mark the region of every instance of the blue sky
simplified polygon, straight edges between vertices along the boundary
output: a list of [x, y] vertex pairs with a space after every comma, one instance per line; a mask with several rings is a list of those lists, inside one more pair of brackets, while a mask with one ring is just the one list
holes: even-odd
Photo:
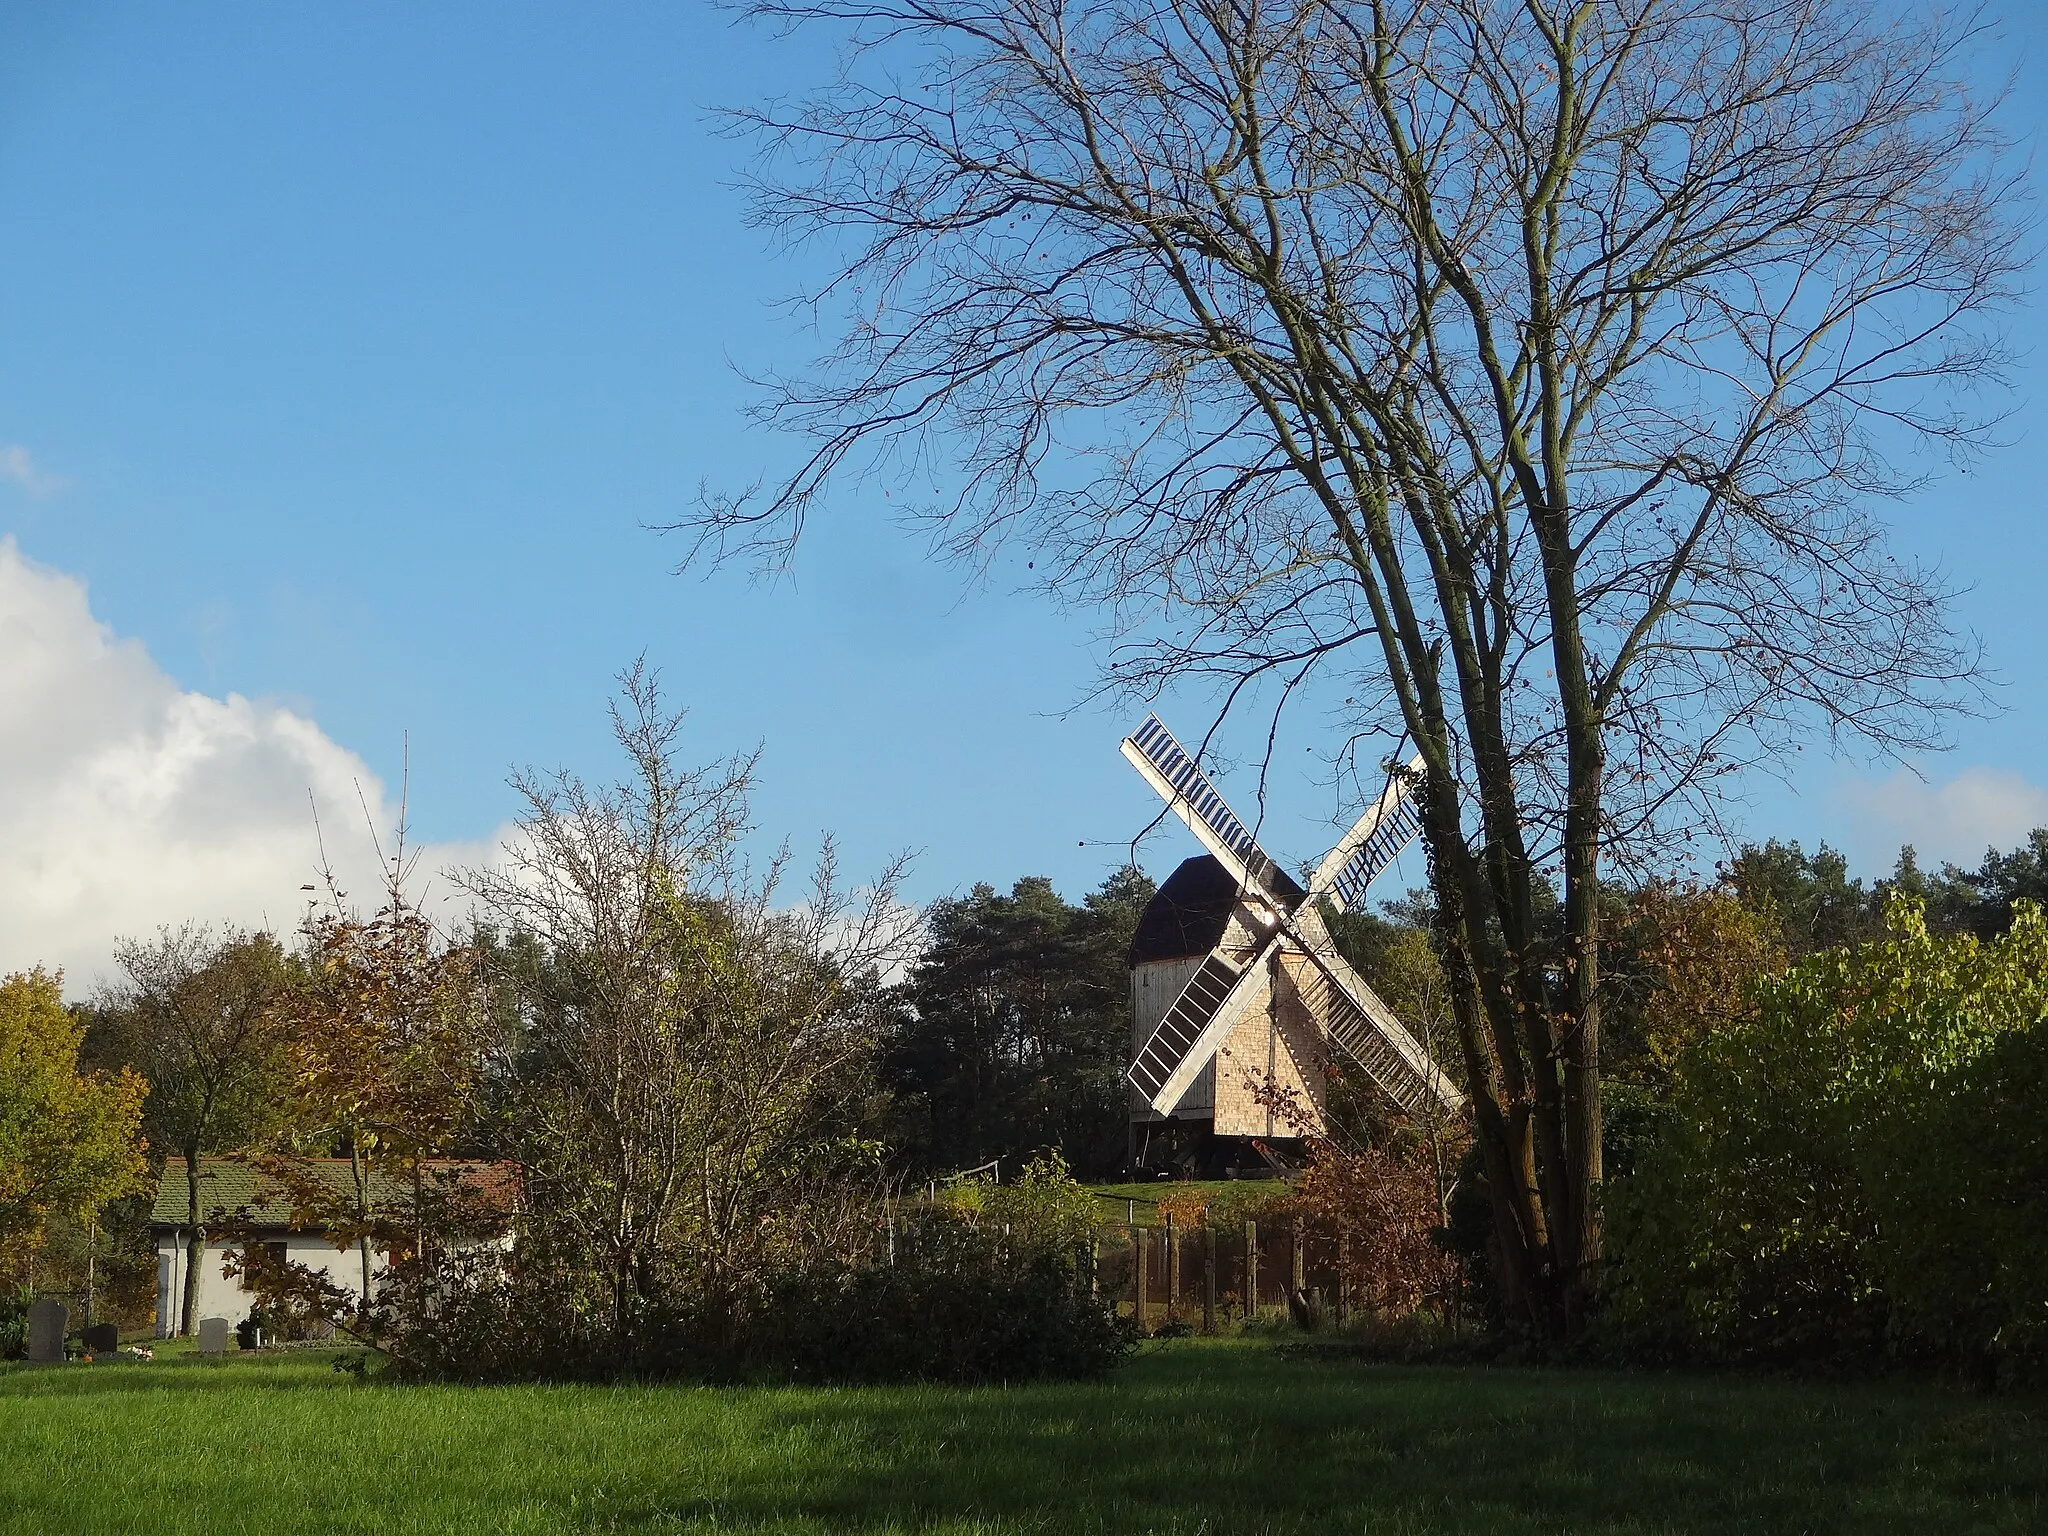
[[[603, 708], [612, 673], [643, 649], [688, 706], [699, 756], [765, 743], [761, 822], [802, 842], [835, 828], [855, 873], [906, 847], [921, 851], [911, 894], [922, 898], [1037, 871], [1076, 895], [1099, 879], [1153, 806], [1115, 752], [1125, 713], [1065, 712], [1093, 676], [1086, 622], [994, 583], [973, 589], [889, 525], [880, 491], [845, 490], [780, 588], [670, 574], [679, 550], [646, 529], [685, 508], [700, 482], [734, 486], [773, 470], [788, 449], [742, 420], [747, 391], [732, 369], [798, 361], [814, 340], [775, 303], [809, 274], [744, 226], [732, 181], [746, 150], [715, 132], [711, 108], [798, 89], [822, 73], [823, 55], [692, 4], [525, 5], [81, 4], [0, 8], [0, 527], [59, 611], [82, 581], [93, 617], [188, 695], [255, 700], [279, 719], [307, 721], [390, 786], [410, 737], [415, 831], [441, 845], [488, 839], [514, 809], [504, 775], [517, 762], [608, 769]], [[2012, 446], [1900, 509], [1900, 542], [1974, 589], [1962, 607], [2005, 679], [2002, 716], [1963, 727], [1956, 752], [1924, 763], [1929, 785], [1807, 752], [1786, 789], [1760, 781], [1743, 821], [1751, 833], [1831, 839], [1875, 873], [1901, 837], [1973, 862], [1984, 838], [2045, 820], [2040, 493], [2029, 450], [2047, 428], [2039, 310], [2023, 315]], [[1328, 785], [1284, 758], [1269, 819], [1281, 857], [1316, 855], [1336, 806]], [[2048, 23], [2015, 7], [2003, 56], [2020, 61], [2010, 127], [2035, 140], [2048, 113], [2039, 70]], [[178, 889], [168, 876], [107, 921], [138, 925]], [[1189, 849], [1169, 831], [1148, 847], [1157, 872]], [[0, 969], [34, 957], [2, 931]]]

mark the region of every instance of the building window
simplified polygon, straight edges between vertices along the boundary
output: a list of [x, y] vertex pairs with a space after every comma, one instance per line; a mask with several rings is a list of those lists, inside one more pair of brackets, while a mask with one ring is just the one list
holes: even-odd
[[[244, 1248], [245, 1261], [241, 1267], [238, 1279], [240, 1288], [245, 1291], [257, 1290], [259, 1279], [264, 1276], [281, 1277], [288, 1259], [288, 1244], [283, 1241], [270, 1241], [259, 1245], [251, 1244]], [[260, 1246], [261, 1258], [256, 1256]]]

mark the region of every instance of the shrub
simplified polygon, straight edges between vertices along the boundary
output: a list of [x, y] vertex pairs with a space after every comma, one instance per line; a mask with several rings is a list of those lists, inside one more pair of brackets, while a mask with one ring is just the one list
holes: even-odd
[[1886, 1283], [1898, 1332], [1981, 1381], [2048, 1381], [2048, 1024], [2038, 1023], [1995, 1038], [1982, 1052], [1906, 1102], [1869, 1149], [1870, 1196], [1886, 1251]]
[[1061, 1256], [1088, 1242], [1101, 1221], [1100, 1203], [1092, 1190], [1074, 1179], [1061, 1152], [1047, 1149], [1027, 1161], [1015, 1183], [989, 1189], [988, 1216], [1006, 1226], [1011, 1240]]
[[1974, 1377], [2037, 1378], [2048, 1372], [2048, 1159], [2041, 1130], [2048, 1094], [2048, 922], [2023, 904], [2009, 933], [1988, 941], [1930, 936], [1916, 904], [1895, 902], [1889, 940], [1815, 955], [1783, 976], [1759, 983], [1755, 1016], [1696, 1040], [1677, 1060], [1671, 1117], [1610, 1191], [1611, 1272], [1609, 1325], [1637, 1353], [1836, 1365], [1904, 1358], [1936, 1362]]
[[540, 1264], [511, 1270], [494, 1254], [465, 1253], [446, 1256], [434, 1267], [427, 1294], [415, 1304], [398, 1304], [381, 1320], [389, 1326], [368, 1330], [389, 1359], [389, 1374], [398, 1379], [474, 1382], [604, 1380], [621, 1374], [630, 1363], [622, 1344], [609, 1326], [613, 1314], [607, 1300], [571, 1272]]
[[1297, 1218], [1350, 1239], [1342, 1249], [1344, 1277], [1362, 1311], [1397, 1316], [1424, 1310], [1448, 1315], [1456, 1295], [1460, 1264], [1444, 1242], [1444, 1214], [1429, 1148], [1417, 1140], [1343, 1150], [1328, 1142], [1315, 1143], [1311, 1160], [1295, 1187], [1291, 1208]]
[[1014, 1245], [990, 1227], [934, 1212], [900, 1222], [893, 1264], [820, 1264], [705, 1296], [672, 1309], [644, 1365], [658, 1374], [700, 1375], [720, 1380], [1001, 1382], [1096, 1376], [1121, 1361], [1136, 1339], [1105, 1302], [1090, 1294], [1069, 1256], [1041, 1244]]
[[27, 1316], [33, 1298], [26, 1286], [0, 1290], [0, 1360], [17, 1360], [25, 1358], [27, 1349]]
[[429, 1304], [411, 1311], [432, 1320], [394, 1328], [389, 1345], [397, 1375], [413, 1379], [464, 1380], [670, 1378], [722, 1381], [857, 1382], [924, 1381], [969, 1383], [1088, 1377], [1110, 1369], [1134, 1346], [1134, 1333], [1104, 1301], [1090, 1294], [1068, 1247], [1013, 1234], [942, 1207], [897, 1218], [892, 1261], [826, 1261], [659, 1293], [629, 1340], [610, 1332], [608, 1307], [563, 1273], [444, 1266]]

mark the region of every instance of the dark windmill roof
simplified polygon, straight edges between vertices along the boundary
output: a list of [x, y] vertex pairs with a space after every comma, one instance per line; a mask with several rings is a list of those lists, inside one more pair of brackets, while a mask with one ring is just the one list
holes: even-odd
[[[1158, 890], [1141, 915], [1129, 952], [1130, 966], [1157, 961], [1205, 955], [1221, 939], [1240, 894], [1237, 881], [1215, 857], [1206, 854], [1186, 859]], [[1295, 899], [1305, 893], [1283, 872], [1274, 873], [1281, 894]]]

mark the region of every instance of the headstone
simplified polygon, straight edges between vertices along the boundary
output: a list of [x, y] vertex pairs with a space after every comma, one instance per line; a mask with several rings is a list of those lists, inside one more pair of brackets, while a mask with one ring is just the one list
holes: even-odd
[[87, 1327], [83, 1332], [83, 1344], [86, 1352], [97, 1359], [110, 1358], [119, 1352], [119, 1327], [112, 1323], [103, 1323]]
[[201, 1318], [199, 1325], [199, 1354], [203, 1356], [224, 1356], [229, 1330], [228, 1319], [217, 1317]]
[[27, 1320], [27, 1359], [32, 1363], [62, 1363], [65, 1359], [65, 1338], [68, 1326], [69, 1309], [54, 1298], [46, 1296], [38, 1299], [29, 1308]]

